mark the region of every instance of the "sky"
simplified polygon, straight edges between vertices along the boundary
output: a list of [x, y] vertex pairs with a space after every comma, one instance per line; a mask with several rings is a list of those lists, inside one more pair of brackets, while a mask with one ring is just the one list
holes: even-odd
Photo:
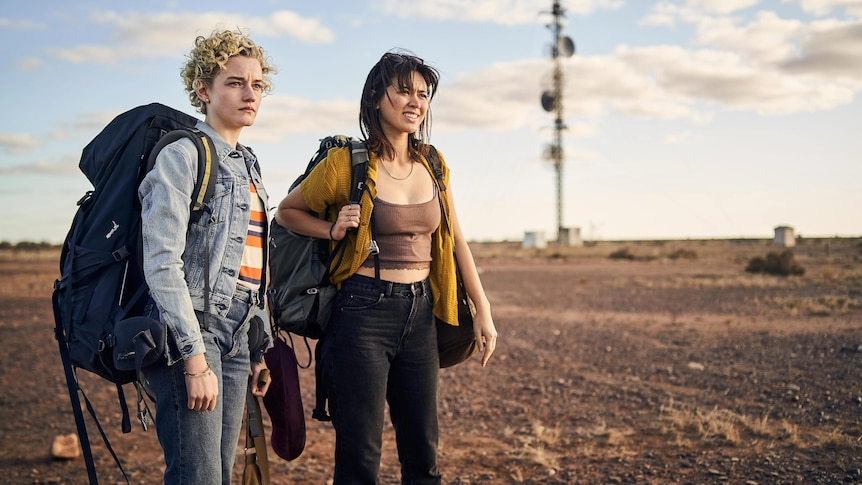
[[558, 215], [565, 227], [578, 227], [585, 240], [771, 238], [775, 226], [791, 226], [801, 237], [862, 236], [862, 0], [560, 0], [565, 13], [560, 31], [576, 45], [574, 56], [562, 58], [564, 123], [561, 213], [557, 214], [556, 170], [544, 156], [554, 137], [554, 115], [541, 108], [541, 93], [552, 88], [552, 0], [399, 0], [206, 2], [78, 0], [9, 1], [0, 10], [0, 88], [3, 110], [0, 127], [0, 241], [63, 242], [81, 196], [92, 187], [77, 167], [82, 148], [117, 114], [154, 100], [194, 115], [178, 75], [196, 36], [222, 29], [242, 29], [264, 48], [278, 70], [254, 125], [245, 129], [239, 139], [258, 154], [272, 205], [276, 205], [305, 166], [323, 136], [340, 133], [359, 137], [358, 100], [367, 72], [386, 50], [407, 49], [441, 71], [441, 84], [431, 105], [433, 142], [452, 170], [451, 187], [464, 234], [472, 241], [521, 240], [528, 231], [555, 238]]

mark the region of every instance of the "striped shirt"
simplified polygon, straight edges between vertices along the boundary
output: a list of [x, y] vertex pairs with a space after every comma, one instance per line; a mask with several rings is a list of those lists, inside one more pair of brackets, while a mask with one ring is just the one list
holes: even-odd
[[263, 240], [265, 232], [265, 209], [253, 183], [250, 181], [251, 203], [250, 217], [247, 236], [242, 258], [238, 283], [254, 290], [260, 289], [263, 267]]

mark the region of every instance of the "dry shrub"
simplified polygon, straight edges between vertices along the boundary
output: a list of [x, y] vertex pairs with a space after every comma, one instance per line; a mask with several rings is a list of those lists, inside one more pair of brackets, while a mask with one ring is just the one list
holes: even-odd
[[699, 258], [698, 252], [693, 250], [680, 248], [674, 251], [668, 255], [668, 258], [674, 260], [680, 259], [695, 260]]
[[[515, 437], [521, 442], [511, 454], [516, 458], [544, 466], [550, 468], [558, 468], [560, 455], [548, 448], [555, 446], [560, 441], [561, 431], [558, 427], [549, 428], [537, 421], [532, 422], [532, 433]], [[514, 434], [513, 430], [506, 428], [507, 434]]]
[[636, 256], [626, 247], [625, 247], [611, 253], [607, 258], [614, 260], [629, 260], [631, 261], [636, 259]]
[[849, 309], [854, 308], [862, 308], [862, 297], [850, 297], [843, 295], [823, 295], [815, 297], [774, 297], [765, 299], [766, 302], [779, 306], [790, 315], [794, 316], [801, 315], [826, 317], [837, 314], [842, 315], [847, 314]]
[[794, 253], [788, 249], [780, 253], [769, 252], [765, 258], [757, 257], [750, 259], [745, 269], [746, 272], [755, 273], [763, 273], [780, 276], [803, 275], [805, 272], [804, 268], [795, 260]]
[[684, 444], [690, 439], [698, 439], [711, 442], [718, 441], [734, 446], [744, 446], [747, 439], [755, 443], [761, 439], [779, 440], [795, 445], [800, 443], [796, 426], [783, 420], [773, 423], [768, 419], [769, 411], [761, 419], [738, 414], [732, 411], [715, 407], [708, 411], [677, 405], [672, 401], [667, 405], [661, 407], [660, 419], [669, 423], [664, 429], [665, 434], [673, 434], [673, 443]]

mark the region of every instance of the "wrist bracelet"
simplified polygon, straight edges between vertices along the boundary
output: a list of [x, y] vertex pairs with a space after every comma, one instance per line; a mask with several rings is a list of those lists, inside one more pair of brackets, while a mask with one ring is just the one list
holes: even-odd
[[188, 378], [195, 378], [204, 377], [212, 373], [210, 366], [208, 364], [207, 367], [203, 372], [197, 374], [193, 374], [186, 371], [184, 371], [184, 375]]
[[331, 226], [330, 225], [329, 234], [330, 240], [334, 240], [334, 238], [332, 232], [333, 228], [335, 227], [335, 223], [333, 222]]

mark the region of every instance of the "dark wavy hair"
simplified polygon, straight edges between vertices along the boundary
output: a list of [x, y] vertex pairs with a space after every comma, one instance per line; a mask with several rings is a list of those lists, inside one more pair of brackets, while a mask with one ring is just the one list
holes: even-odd
[[[438, 71], [408, 51], [398, 50], [385, 53], [369, 72], [361, 95], [359, 119], [361, 131], [369, 149], [381, 156], [394, 159], [395, 153], [394, 148], [384, 134], [381, 123], [380, 112], [376, 107], [384, 95], [388, 96], [387, 87], [392, 85], [402, 89], [412, 88], [412, 73], [417, 72], [423, 77], [428, 86], [430, 103], [437, 91], [440, 76]], [[431, 122], [430, 104], [426, 115], [417, 132], [409, 135], [411, 157], [418, 158], [418, 154], [426, 155], [427, 149], [426, 144], [430, 138]]]

